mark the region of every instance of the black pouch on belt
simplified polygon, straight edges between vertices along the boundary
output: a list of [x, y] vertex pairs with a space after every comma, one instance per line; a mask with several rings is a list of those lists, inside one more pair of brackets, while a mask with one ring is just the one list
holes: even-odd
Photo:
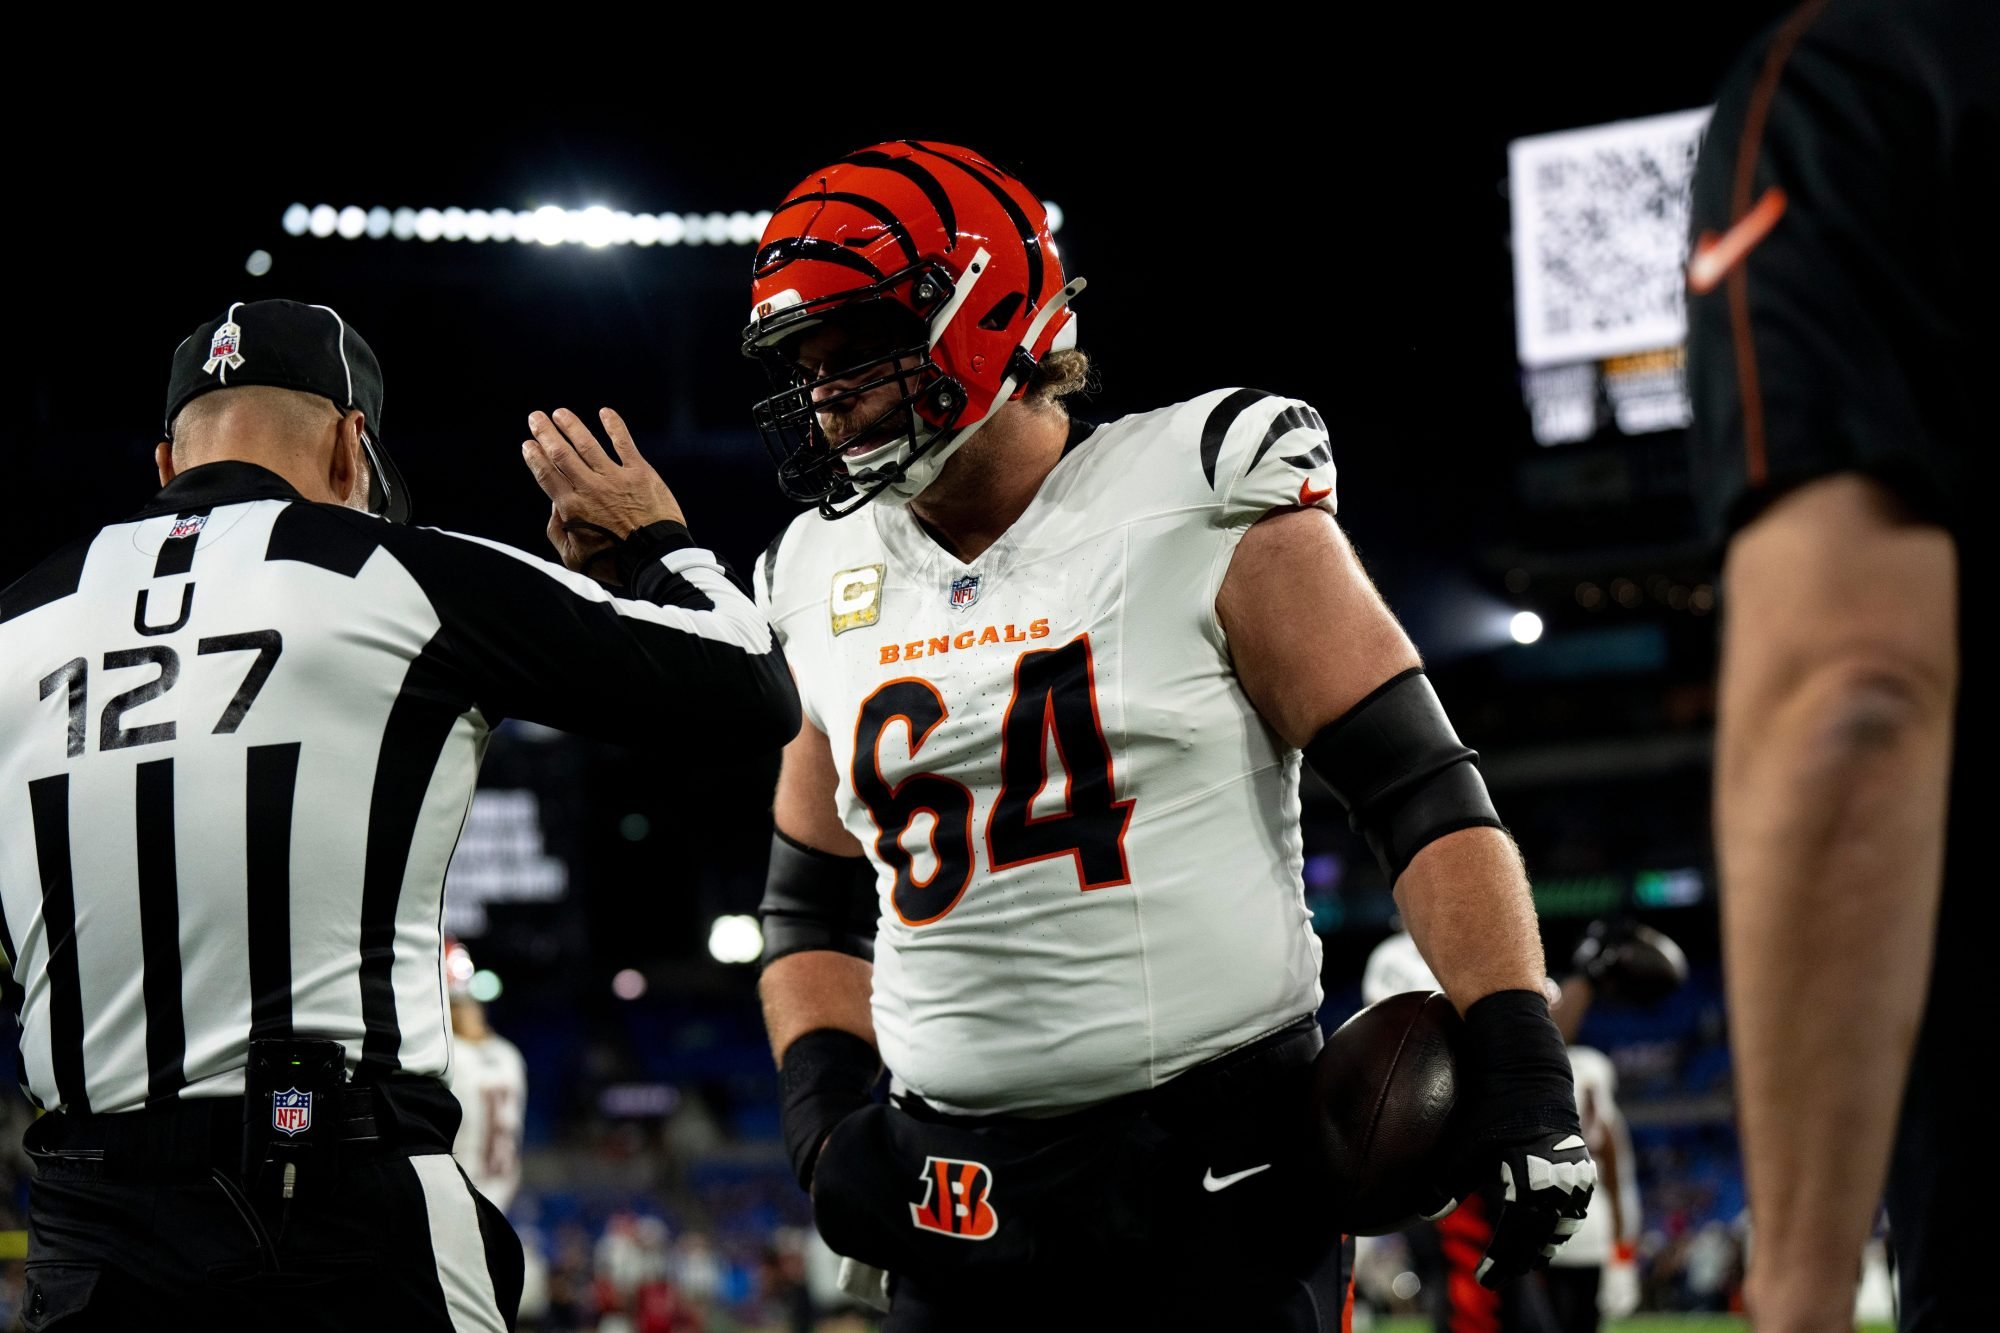
[[291, 1200], [303, 1182], [325, 1172], [333, 1155], [345, 1071], [344, 1046], [327, 1038], [251, 1039], [249, 1042], [245, 1089], [242, 1181], [254, 1198], [268, 1189]]

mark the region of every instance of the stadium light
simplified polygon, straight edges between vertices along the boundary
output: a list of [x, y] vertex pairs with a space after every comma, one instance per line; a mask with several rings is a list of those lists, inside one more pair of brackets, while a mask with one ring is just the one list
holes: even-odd
[[566, 235], [567, 223], [565, 211], [553, 204], [536, 209], [526, 230], [517, 234], [547, 246], [562, 245]]
[[569, 216], [569, 227], [565, 238], [573, 243], [579, 243], [591, 248], [603, 248], [611, 243], [613, 232], [613, 211], [602, 205], [594, 205]]
[[[773, 217], [770, 211], [629, 212], [598, 203], [575, 210], [548, 203], [533, 210], [384, 207], [309, 205], [293, 203], [284, 210], [280, 222], [287, 235], [300, 236], [439, 241], [540, 243], [545, 246], [577, 245], [597, 249], [634, 245], [642, 247], [687, 245], [754, 246]], [[1060, 206], [1045, 200], [1052, 232], [1061, 230], [1063, 214]]]
[[763, 941], [760, 925], [754, 915], [720, 915], [712, 925], [709, 941], [710, 954], [718, 961], [725, 963], [748, 963], [756, 961], [762, 955]]
[[629, 1001], [637, 1000], [645, 994], [647, 989], [647, 982], [643, 974], [635, 969], [627, 968], [619, 971], [612, 980], [612, 990], [618, 998]]
[[1542, 618], [1534, 612], [1525, 610], [1515, 613], [1511, 618], [1509, 627], [1512, 638], [1517, 643], [1525, 645], [1534, 643], [1542, 637], [1544, 626]]
[[472, 998], [482, 1003], [490, 1002], [495, 999], [502, 993], [503, 987], [500, 979], [495, 972], [488, 969], [479, 969], [473, 975], [467, 988]]

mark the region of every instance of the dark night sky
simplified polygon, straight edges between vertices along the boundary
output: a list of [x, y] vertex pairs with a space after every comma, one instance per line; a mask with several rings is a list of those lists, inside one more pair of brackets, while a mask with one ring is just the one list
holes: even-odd
[[[336, 98], [318, 65], [292, 91], [189, 84], [171, 98], [104, 93], [78, 116], [11, 115], [15, 220], [8, 289], [19, 334], [5, 364], [0, 431], [0, 587], [61, 542], [123, 515], [150, 497], [168, 355], [181, 337], [233, 301], [273, 296], [333, 304], [368, 338], [385, 366], [384, 437], [411, 482], [420, 520], [542, 549], [546, 505], [517, 458], [529, 409], [618, 407], [683, 501], [697, 533], [741, 565], [790, 515], [748, 420], [762, 375], [736, 352], [746, 307], [750, 248], [583, 248], [289, 238], [279, 223], [289, 203], [525, 209], [548, 203], [662, 212], [767, 209], [814, 166], [891, 136], [956, 140], [982, 151], [1063, 207], [1065, 267], [1092, 283], [1076, 307], [1105, 387], [1084, 415], [1106, 418], [1245, 383], [1310, 399], [1332, 426], [1346, 528], [1426, 650], [1424, 603], [1455, 583], [1495, 590], [1494, 550], [1557, 541], [1557, 528], [1523, 508], [1516, 474], [1536, 458], [1515, 376], [1505, 145], [1516, 136], [1704, 105], [1736, 52], [1780, 7], [1758, 0], [1652, 11], [1568, 8], [1589, 18], [1455, 30], [1441, 11], [1260, 30], [1158, 20], [1161, 50], [1011, 54], [1006, 74], [922, 57], [953, 44], [912, 38], [862, 74], [748, 78], [742, 50], [709, 61], [690, 47], [644, 95], [572, 101], [577, 81], [510, 71], [450, 102]], [[705, 913], [754, 904], [766, 831], [762, 808], [660, 777], [658, 760], [601, 753], [532, 762], [498, 752], [488, 777], [523, 763], [573, 790], [574, 841], [591, 908], [600, 961], [695, 950]], [[662, 833], [640, 847], [610, 833], [626, 810], [647, 811]], [[252, 279], [243, 262], [258, 247], [275, 256], [269, 275]], [[671, 893], [655, 846], [697, 894]]]
[[[1330, 26], [1294, 57], [1295, 31], [1183, 35], [1183, 53], [1070, 62], [1037, 79], [919, 79], [906, 97], [882, 79], [815, 114], [796, 80], [769, 81], [760, 99], [740, 81], [686, 74], [644, 98], [538, 104], [535, 88], [468, 95], [460, 111], [375, 101], [316, 116], [311, 95], [280, 115], [194, 96], [183, 111], [134, 99], [115, 134], [66, 119], [15, 145], [47, 218], [15, 253], [14, 304], [29, 339], [8, 365], [10, 412], [0, 430], [10, 523], [0, 550], [0, 585], [61, 540], [133, 507], [147, 495], [168, 351], [229, 301], [277, 295], [334, 304], [370, 339], [386, 367], [385, 437], [410, 477], [422, 520], [539, 546], [543, 509], [514, 452], [530, 408], [619, 406], [708, 539], [739, 559], [759, 550], [786, 514], [746, 417], [761, 376], [734, 351], [747, 291], [748, 248], [579, 249], [286, 237], [278, 222], [288, 203], [484, 207], [602, 203], [636, 212], [766, 208], [813, 166], [869, 141], [902, 135], [962, 141], [985, 152], [1064, 207], [1067, 267], [1092, 281], [1077, 308], [1105, 385], [1090, 414], [1109, 417], [1237, 383], [1306, 396], [1333, 425], [1346, 522], [1387, 582], [1508, 534], [1512, 469], [1531, 449], [1515, 380], [1504, 186], [1506, 140], [1529, 133], [1702, 104], [1740, 44], [1776, 7], [1754, 4], [1461, 32], [1441, 43], [1437, 16]], [[276, 256], [270, 275], [249, 278], [243, 259], [260, 246]]]

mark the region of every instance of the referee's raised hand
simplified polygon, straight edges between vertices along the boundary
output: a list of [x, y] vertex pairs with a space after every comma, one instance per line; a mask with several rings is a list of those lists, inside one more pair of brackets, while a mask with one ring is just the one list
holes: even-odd
[[553, 502], [547, 535], [565, 565], [572, 570], [615, 581], [610, 562], [601, 559], [620, 541], [649, 524], [665, 521], [686, 525], [684, 513], [664, 480], [644, 458], [619, 414], [607, 407], [600, 410], [600, 419], [619, 454], [614, 458], [580, 417], [561, 407], [552, 414], [533, 412], [527, 419], [532, 437], [522, 443], [523, 457], [535, 480]]

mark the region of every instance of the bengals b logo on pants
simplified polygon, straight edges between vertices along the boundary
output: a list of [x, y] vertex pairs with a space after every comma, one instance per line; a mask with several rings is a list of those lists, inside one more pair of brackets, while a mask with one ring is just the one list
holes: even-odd
[[992, 1173], [982, 1163], [928, 1156], [920, 1179], [925, 1183], [923, 1200], [909, 1205], [913, 1224], [919, 1229], [968, 1240], [987, 1240], [997, 1232], [998, 1219], [994, 1208], [986, 1201], [992, 1186]]

